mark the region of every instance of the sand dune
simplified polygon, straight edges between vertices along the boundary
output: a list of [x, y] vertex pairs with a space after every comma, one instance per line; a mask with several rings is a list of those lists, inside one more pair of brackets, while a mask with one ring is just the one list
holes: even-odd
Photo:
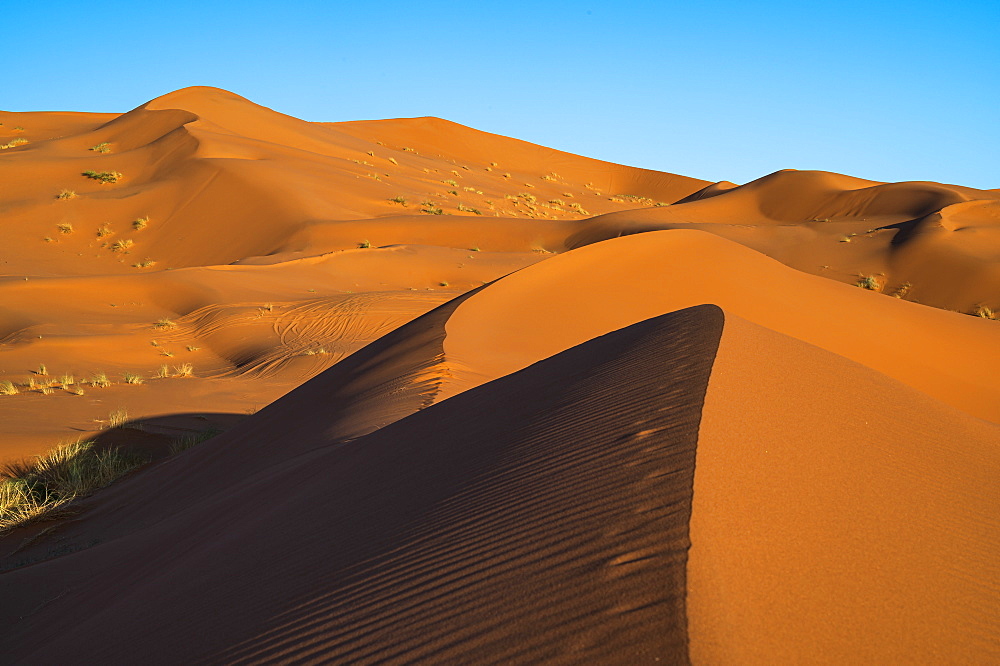
[[306, 123], [217, 88], [182, 88], [120, 114], [0, 112], [0, 207], [8, 234], [0, 247], [0, 463], [42, 453], [59, 442], [93, 437], [99, 450], [127, 452], [148, 461], [123, 479], [47, 517], [0, 533], [0, 652], [8, 663], [276, 663], [301, 662], [612, 663], [990, 663], [998, 660], [1000, 417], [1000, 323], [1000, 191], [926, 182], [881, 183], [825, 172], [781, 171], [740, 186], [611, 164], [429, 118], [331, 123]]

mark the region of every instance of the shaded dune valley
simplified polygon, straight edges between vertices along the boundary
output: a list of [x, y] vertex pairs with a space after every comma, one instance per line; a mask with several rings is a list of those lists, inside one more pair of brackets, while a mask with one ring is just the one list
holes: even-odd
[[819, 171], [780, 171], [740, 185], [610, 164], [431, 118], [327, 123], [303, 122], [214, 87], [173, 91], [123, 114], [0, 112], [0, 218], [6, 230], [0, 262], [0, 660], [10, 664], [598, 663], [603, 664], [1000, 663], [1000, 191], [928, 182], [882, 183]]

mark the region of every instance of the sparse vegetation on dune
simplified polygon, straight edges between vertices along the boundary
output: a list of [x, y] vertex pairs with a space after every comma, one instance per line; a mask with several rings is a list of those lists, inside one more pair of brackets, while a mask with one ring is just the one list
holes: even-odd
[[89, 381], [90, 385], [94, 387], [105, 388], [110, 386], [111, 384], [105, 372], [101, 372], [94, 375]]
[[985, 319], [995, 320], [1000, 319], [1000, 312], [994, 310], [988, 306], [982, 304], [977, 306], [973, 312], [974, 315]]
[[19, 389], [14, 383], [8, 380], [0, 381], [0, 395], [16, 395], [20, 393]]
[[106, 224], [99, 227], [96, 234], [98, 238], [102, 238], [114, 234], [113, 230]]
[[39, 520], [58, 517], [66, 505], [78, 498], [86, 496], [110, 484], [146, 462], [146, 458], [116, 450], [95, 450], [93, 441], [78, 441], [67, 444], [63, 444], [31, 461], [8, 463], [0, 468], [0, 534]]
[[134, 373], [127, 372], [123, 374], [123, 379], [125, 383], [134, 385], [143, 384], [145, 380], [141, 375]]
[[110, 153], [111, 151], [110, 143], [106, 142], [103, 142], [89, 148], [90, 151], [102, 153]]
[[855, 285], [864, 289], [879, 292], [882, 290], [883, 286], [881, 279], [877, 276], [873, 275], [861, 275]]
[[18, 137], [4, 144], [0, 144], [0, 150], [11, 149], [29, 143], [28, 140], [20, 137]]
[[407, 199], [400, 195], [398, 195], [388, 200], [391, 202], [400, 204], [405, 207], [407, 204]]
[[100, 182], [102, 184], [111, 184], [116, 183], [123, 177], [122, 173], [114, 171], [103, 171], [85, 170], [81, 175]]
[[149, 216], [144, 216], [146, 217], [141, 217], [133, 221], [132, 224], [133, 229], [138, 230], [144, 229], [148, 225], [149, 221]]
[[61, 234], [71, 234], [74, 230], [73, 225], [68, 223], [63, 223], [55, 225]]
[[365, 240], [359, 243], [358, 244], [358, 248], [361, 249], [367, 249], [371, 248], [371, 244], [369, 240]]
[[127, 253], [133, 246], [135, 242], [130, 239], [121, 239], [111, 244], [110, 248], [113, 252], [120, 253]]
[[157, 321], [153, 324], [153, 327], [159, 329], [173, 329], [177, 327], [177, 324], [169, 318], [164, 318]]
[[138, 268], [146, 268], [154, 266], [157, 262], [153, 260], [148, 258], [140, 262], [133, 264], [133, 267]]
[[62, 200], [68, 200], [78, 197], [75, 191], [67, 189], [63, 189], [56, 197], [57, 199]]

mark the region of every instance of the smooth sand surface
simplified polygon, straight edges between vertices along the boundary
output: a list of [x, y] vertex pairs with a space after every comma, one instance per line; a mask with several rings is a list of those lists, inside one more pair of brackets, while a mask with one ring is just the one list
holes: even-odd
[[[0, 653], [5, 663], [958, 663], [1000, 662], [1000, 512], [1000, 323], [988, 317], [1000, 307], [1000, 191], [926, 182], [883, 183], [823, 172], [780, 171], [741, 186], [610, 164], [431, 118], [325, 123], [303, 122], [214, 87], [171, 92], [123, 114], [0, 113], [0, 205], [6, 236], [0, 247], [0, 393], [0, 424], [0, 462], [24, 458], [80, 438], [145, 454], [151, 462], [61, 514], [0, 535]], [[181, 453], [169, 453], [178, 437], [221, 433]], [[129, 412], [126, 427], [105, 427], [119, 408]]]

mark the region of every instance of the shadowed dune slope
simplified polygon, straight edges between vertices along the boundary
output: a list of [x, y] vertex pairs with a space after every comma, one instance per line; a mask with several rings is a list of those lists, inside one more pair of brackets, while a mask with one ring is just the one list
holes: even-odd
[[593, 337], [649, 317], [703, 303], [715, 303], [728, 312], [861, 363], [980, 418], [1000, 422], [1000, 385], [995, 374], [981, 369], [1000, 365], [1000, 328], [993, 322], [925, 307], [796, 271], [745, 247], [699, 230], [668, 230], [624, 237], [583, 247], [522, 270], [492, 284], [460, 305], [448, 321], [444, 352], [452, 373], [441, 389], [442, 398], [516, 370]]
[[[13, 664], [97, 660], [107, 663], [270, 663], [296, 661], [409, 662], [416, 659], [488, 663], [687, 661], [684, 567], [695, 448], [702, 401], [724, 320], [719, 308], [701, 306], [642, 322], [574, 348], [531, 367], [424, 410], [344, 446], [322, 447], [323, 410], [313, 412], [310, 428], [286, 431], [299, 415], [285, 409], [294, 403], [294, 393], [255, 417], [257, 438], [276, 449], [292, 439], [299, 454], [274, 463], [268, 473], [242, 477], [230, 464], [254, 452], [210, 443], [164, 465], [178, 481], [189, 473], [211, 468], [221, 493], [78, 553], [2, 574], [6, 594], [0, 617], [6, 627], [0, 647]], [[169, 508], [170, 494], [146, 479], [132, 477], [132, 502], [113, 499], [114, 488], [94, 500], [115, 506], [119, 519], [143, 502]], [[100, 520], [90, 519], [91, 536], [101, 538]]]
[[705, 664], [844, 663], [997, 663], [1000, 659], [1000, 503], [1000, 426], [980, 421], [869, 369], [728, 314], [708, 389], [699, 436], [691, 522], [687, 604], [692, 662]]

